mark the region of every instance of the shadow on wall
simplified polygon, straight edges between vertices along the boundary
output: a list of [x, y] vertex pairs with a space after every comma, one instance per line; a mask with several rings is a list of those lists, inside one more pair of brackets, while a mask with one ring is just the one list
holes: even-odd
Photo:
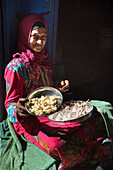
[[[72, 89], [75, 94], [75, 98], [85, 99], [86, 98], [97, 99], [109, 101], [113, 103], [112, 92], [113, 94], [113, 80], [112, 76], [113, 70], [113, 11], [113, 1], [110, 0], [106, 1], [97, 0], [93, 2], [88, 0], [84, 1], [73, 0], [67, 1], [69, 0], [60, 0], [59, 13], [58, 33], [57, 36], [58, 40], [57, 45], [57, 49], [56, 62], [57, 68], [59, 65], [63, 65], [65, 71], [64, 76], [70, 80]], [[61, 70], [58, 71], [61, 72]]]

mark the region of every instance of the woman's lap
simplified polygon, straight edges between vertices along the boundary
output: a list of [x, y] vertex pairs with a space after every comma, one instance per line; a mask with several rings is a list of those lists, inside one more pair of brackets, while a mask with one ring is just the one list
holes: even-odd
[[[44, 124], [40, 126], [40, 129], [37, 134], [33, 132], [33, 135], [29, 133], [31, 131], [24, 133], [24, 137], [28, 140], [33, 143], [45, 152], [50, 155], [54, 157], [56, 157], [56, 156], [60, 158], [62, 163], [63, 163], [62, 167], [72, 167], [85, 161], [87, 162], [89, 160], [93, 160], [96, 162], [100, 162], [107, 158], [113, 157], [112, 156], [112, 142], [108, 141], [103, 142], [103, 139], [105, 139], [106, 135], [106, 131], [104, 125], [104, 124], [101, 118], [98, 114], [95, 114], [92, 118], [87, 121], [86, 121], [79, 127], [74, 129], [74, 127], [71, 132], [70, 134], [68, 131], [68, 135], [55, 136], [54, 134], [52, 135], [52, 128], [45, 125]], [[97, 140], [101, 137], [104, 137], [100, 139], [102, 140]], [[59, 133], [57, 133], [53, 130], [57, 135]], [[47, 135], [46, 132], [46, 128], [47, 130]]]

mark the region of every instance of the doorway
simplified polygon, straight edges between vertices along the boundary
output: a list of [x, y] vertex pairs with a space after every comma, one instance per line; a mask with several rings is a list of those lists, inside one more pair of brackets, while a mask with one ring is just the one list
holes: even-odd
[[58, 28], [57, 37], [56, 66], [61, 66], [60, 72], [63, 72], [64, 77], [70, 80], [71, 88], [73, 91], [76, 99], [86, 99], [88, 98], [108, 101], [113, 103], [112, 92], [113, 94], [113, 80], [112, 76], [113, 70], [113, 1], [109, 0], [108, 1], [98, 0], [94, 1], [86, 0], [87, 1], [79, 0], [62, 0], [59, 4], [59, 13]]

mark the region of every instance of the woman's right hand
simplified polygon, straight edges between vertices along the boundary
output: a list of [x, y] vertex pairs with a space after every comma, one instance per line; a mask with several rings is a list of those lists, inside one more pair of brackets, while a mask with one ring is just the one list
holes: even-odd
[[57, 89], [61, 91], [63, 93], [68, 92], [66, 91], [70, 91], [69, 90], [70, 85], [69, 80], [61, 80], [63, 81], [59, 81], [57, 85]]
[[30, 113], [29, 115], [25, 107], [25, 103], [29, 101], [28, 99], [24, 98], [19, 98], [19, 99], [16, 105], [17, 109], [17, 113], [19, 117], [23, 118], [31, 116], [30, 115]]

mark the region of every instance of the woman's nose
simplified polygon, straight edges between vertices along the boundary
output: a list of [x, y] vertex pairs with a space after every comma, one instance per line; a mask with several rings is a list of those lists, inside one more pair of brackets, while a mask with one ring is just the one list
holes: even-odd
[[41, 44], [41, 40], [39, 38], [37, 41], [38, 44]]

